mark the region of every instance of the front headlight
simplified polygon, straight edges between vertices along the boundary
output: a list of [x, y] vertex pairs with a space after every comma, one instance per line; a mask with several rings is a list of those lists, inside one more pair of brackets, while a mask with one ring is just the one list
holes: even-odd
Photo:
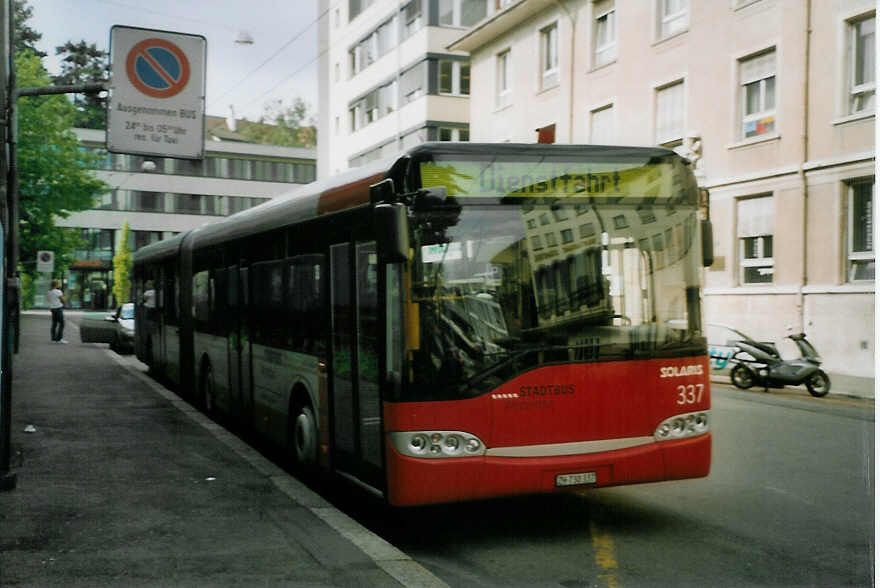
[[410, 432], [393, 432], [388, 434], [390, 442], [399, 453], [410, 457], [433, 458], [483, 456], [486, 451], [485, 444], [477, 437], [469, 433], [457, 431], [412, 431]]
[[654, 437], [656, 441], [662, 441], [680, 439], [698, 436], [709, 432], [709, 411], [701, 411], [699, 412], [689, 413], [678, 415], [668, 418], [661, 422], [655, 430]]

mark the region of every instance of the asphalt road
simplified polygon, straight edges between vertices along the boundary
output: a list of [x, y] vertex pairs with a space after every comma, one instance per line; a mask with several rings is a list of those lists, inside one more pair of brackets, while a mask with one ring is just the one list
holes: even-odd
[[338, 501], [348, 513], [421, 563], [451, 586], [599, 586], [603, 587], [710, 586], [871, 586], [874, 572], [874, 423], [873, 410], [863, 402], [809, 398], [799, 394], [744, 392], [717, 385], [713, 387], [713, 470], [707, 479], [593, 490], [570, 496], [537, 496], [391, 512], [358, 500]]
[[816, 400], [801, 392], [742, 391], [714, 384], [712, 409], [713, 461], [711, 476], [704, 479], [582, 491], [575, 495], [537, 496], [401, 510], [389, 509], [347, 485], [311, 485], [336, 506], [409, 555], [452, 587], [495, 586], [634, 587], [703, 586], [872, 586], [874, 577], [874, 411], [869, 402], [830, 397]]

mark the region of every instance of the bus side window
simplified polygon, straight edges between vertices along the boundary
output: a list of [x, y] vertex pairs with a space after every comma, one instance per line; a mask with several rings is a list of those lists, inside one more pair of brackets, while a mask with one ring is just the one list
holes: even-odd
[[206, 269], [193, 275], [192, 282], [192, 294], [193, 316], [196, 325], [199, 330], [204, 330], [209, 329], [210, 319], [210, 312], [209, 314], [210, 305], [209, 273]]
[[252, 316], [255, 342], [276, 347], [288, 347], [287, 329], [284, 321], [283, 266], [280, 262], [261, 262], [252, 266], [253, 272], [253, 312]]
[[293, 258], [288, 265], [288, 279], [287, 292], [290, 297], [288, 308], [290, 309], [289, 322], [293, 336], [292, 349], [303, 352], [322, 354], [324, 346], [324, 307], [322, 278], [324, 274], [324, 255], [303, 255]]

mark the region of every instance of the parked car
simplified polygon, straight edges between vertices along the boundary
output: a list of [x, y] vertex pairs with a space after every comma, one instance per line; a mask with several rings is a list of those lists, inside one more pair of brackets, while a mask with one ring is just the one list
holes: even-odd
[[91, 313], [83, 316], [80, 322], [80, 338], [83, 343], [109, 343], [112, 350], [119, 352], [125, 351], [130, 353], [133, 349], [135, 322], [135, 308], [134, 303], [125, 303], [117, 309], [115, 313], [108, 315], [104, 313]]

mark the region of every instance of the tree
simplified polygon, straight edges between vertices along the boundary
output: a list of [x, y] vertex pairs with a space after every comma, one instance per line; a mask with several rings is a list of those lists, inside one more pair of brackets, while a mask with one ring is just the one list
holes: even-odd
[[125, 221], [121, 233], [119, 249], [113, 258], [113, 287], [112, 291], [118, 306], [131, 300], [131, 293], [132, 254], [128, 242], [130, 230], [128, 221]]
[[[63, 55], [60, 74], [53, 77], [53, 84], [58, 85], [75, 85], [108, 81], [110, 76], [108, 52], [98, 49], [94, 43], [88, 44], [83, 40], [78, 43], [68, 42], [61, 46], [56, 46], [56, 55]], [[73, 123], [75, 127], [94, 129], [106, 129], [106, 97], [96, 93], [90, 94], [73, 94], [73, 103], [76, 110], [76, 115]]]
[[[17, 164], [19, 183], [19, 249], [24, 271], [33, 275], [37, 250], [51, 250], [55, 252], [57, 268], [69, 267], [73, 260], [73, 251], [83, 243], [76, 229], [60, 229], [55, 226], [55, 217], [67, 218], [72, 212], [93, 208], [94, 197], [108, 190], [109, 186], [90, 172], [88, 168], [97, 166], [98, 155], [80, 149], [78, 141], [71, 129], [76, 110], [64, 95], [21, 97], [17, 104], [18, 134]], [[24, 51], [15, 57], [16, 78], [20, 87], [45, 87], [50, 85], [49, 75], [43, 67], [40, 58], [30, 51]]]
[[309, 105], [297, 96], [290, 105], [286, 106], [280, 98], [264, 105], [264, 112], [256, 124], [247, 125], [242, 130], [242, 134], [248, 139], [258, 143], [282, 146], [314, 147], [316, 143], [315, 119], [309, 115]]
[[13, 0], [12, 15], [14, 30], [14, 36], [13, 43], [16, 53], [21, 53], [25, 51], [31, 51], [40, 58], [48, 56], [47, 54], [37, 49], [35, 44], [42, 38], [42, 34], [31, 28], [26, 22], [32, 16], [33, 8], [27, 5], [27, 0]]

